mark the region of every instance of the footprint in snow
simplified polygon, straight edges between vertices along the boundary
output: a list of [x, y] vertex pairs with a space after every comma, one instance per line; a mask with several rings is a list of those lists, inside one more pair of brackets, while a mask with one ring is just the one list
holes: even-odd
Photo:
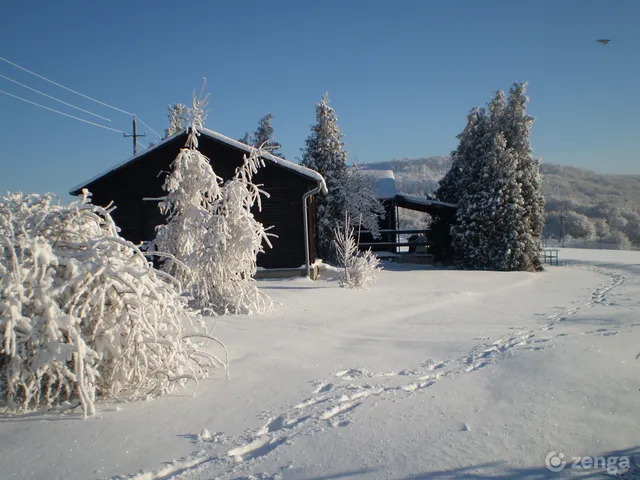
[[422, 364], [422, 367], [426, 368], [431, 371], [443, 368], [447, 366], [447, 362], [443, 361], [437, 361], [433, 359], [428, 360]]
[[370, 372], [363, 368], [359, 368], [350, 368], [336, 373], [335, 376], [342, 379], [348, 380], [352, 380], [371, 377], [372, 375]]
[[317, 387], [313, 392], [314, 394], [321, 393], [325, 393], [330, 391], [333, 389], [334, 385], [333, 383], [320, 383]]
[[362, 404], [361, 402], [346, 402], [348, 403], [343, 403], [333, 407], [320, 414], [319, 418], [322, 420], [328, 420], [338, 415], [344, 414], [350, 412], [354, 410]]

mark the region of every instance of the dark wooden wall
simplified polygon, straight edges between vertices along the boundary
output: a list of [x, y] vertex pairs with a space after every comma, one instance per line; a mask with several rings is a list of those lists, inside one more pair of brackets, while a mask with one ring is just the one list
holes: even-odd
[[[96, 204], [105, 205], [114, 200], [117, 208], [113, 216], [124, 237], [134, 242], [149, 241], [155, 237], [155, 226], [165, 222], [155, 202], [143, 202], [142, 198], [161, 197], [166, 194], [162, 186], [173, 161], [187, 139], [185, 133], [139, 157], [134, 161], [88, 185]], [[255, 211], [255, 216], [265, 227], [274, 226], [269, 232], [278, 236], [271, 238], [273, 249], [265, 248], [265, 253], [258, 256], [258, 265], [265, 268], [284, 268], [299, 267], [305, 263], [302, 196], [317, 185], [313, 180], [265, 160], [265, 167], [261, 168], [254, 178], [255, 183], [263, 184], [263, 189], [271, 197], [263, 199], [261, 212]], [[237, 167], [242, 163], [243, 151], [203, 135], [199, 139], [199, 151], [209, 158], [216, 174], [226, 180], [232, 177]], [[311, 261], [315, 259], [315, 245], [312, 245]], [[311, 202], [312, 209], [316, 204]]]

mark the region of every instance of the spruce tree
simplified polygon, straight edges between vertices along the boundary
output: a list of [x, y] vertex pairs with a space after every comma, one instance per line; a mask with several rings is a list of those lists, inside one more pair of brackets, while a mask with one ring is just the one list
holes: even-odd
[[483, 154], [469, 169], [470, 179], [460, 197], [455, 224], [452, 229], [452, 243], [458, 265], [464, 268], [499, 270], [525, 270], [528, 263], [526, 244], [529, 233], [529, 223], [526, 217], [521, 186], [518, 180], [516, 157], [513, 150], [508, 147], [504, 129], [506, 100], [503, 92], [498, 91], [490, 104], [488, 121], [480, 146]]
[[465, 183], [469, 183], [469, 177], [472, 173], [472, 169], [478, 159], [482, 157], [481, 142], [486, 130], [487, 114], [484, 108], [476, 107], [472, 109], [467, 118], [467, 124], [462, 132], [457, 136], [459, 144], [456, 150], [452, 152], [451, 156], [452, 162], [451, 168], [439, 182], [439, 187], [436, 193], [438, 200], [450, 203], [457, 203], [462, 193], [465, 189]]
[[272, 124], [273, 116], [270, 112], [261, 118], [256, 129], [251, 136], [248, 132], [238, 141], [270, 153], [273, 155], [284, 158], [284, 155], [280, 152], [281, 144], [273, 140], [274, 130]]
[[284, 158], [280, 150], [281, 146], [279, 142], [274, 141], [273, 137], [274, 133], [273, 127], [271, 123], [273, 118], [273, 114], [269, 113], [261, 118], [252, 138], [252, 145], [257, 148], [261, 148], [276, 156]]
[[[469, 186], [475, 181], [474, 175], [478, 173], [473, 170], [482, 158], [482, 141], [484, 137], [487, 123], [487, 114], [484, 108], [474, 107], [467, 117], [467, 124], [462, 132], [457, 136], [459, 144], [456, 150], [451, 153], [452, 163], [450, 169], [439, 183], [439, 187], [436, 193], [436, 198], [441, 201], [454, 204], [458, 203], [463, 192], [467, 191]], [[453, 259], [451, 229], [455, 223], [455, 216], [443, 214], [435, 217], [429, 227], [428, 235], [429, 253], [433, 254], [437, 261], [449, 262]]]
[[544, 227], [544, 207], [545, 203], [541, 188], [542, 181], [539, 169], [540, 165], [539, 161], [533, 158], [530, 143], [530, 130], [534, 119], [527, 114], [526, 107], [529, 100], [525, 93], [527, 82], [522, 83], [515, 83], [511, 88], [504, 118], [507, 147], [511, 149], [516, 159], [518, 182], [521, 186], [526, 217], [529, 223], [529, 237], [525, 239], [526, 245], [527, 265], [523, 266], [525, 270], [541, 270], [541, 265], [539, 257], [540, 249], [540, 240]]
[[347, 155], [344, 149], [343, 137], [337, 124], [337, 116], [334, 109], [329, 105], [328, 93], [325, 93], [320, 102], [316, 104], [316, 124], [311, 127], [311, 133], [305, 142], [305, 147], [301, 148], [302, 153], [301, 164], [320, 173], [325, 179], [328, 191], [327, 195], [317, 197], [318, 235], [318, 245], [319, 255], [325, 259], [333, 259], [332, 243], [334, 229], [341, 228], [344, 221], [345, 203], [343, 188], [347, 174]]

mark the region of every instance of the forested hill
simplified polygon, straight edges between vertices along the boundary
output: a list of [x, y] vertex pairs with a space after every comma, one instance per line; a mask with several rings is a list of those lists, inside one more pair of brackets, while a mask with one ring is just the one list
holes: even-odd
[[[622, 248], [629, 248], [630, 242], [636, 245], [640, 244], [640, 175], [615, 175], [598, 173], [580, 168], [550, 164], [543, 164], [541, 168], [543, 175], [543, 189], [546, 200], [547, 235], [559, 237], [561, 233], [560, 215], [564, 216], [565, 234], [578, 238], [591, 238], [620, 244]], [[430, 157], [422, 158], [404, 159], [366, 165], [370, 168], [391, 169], [394, 173], [398, 190], [404, 193], [423, 196], [436, 190], [439, 181], [449, 168], [451, 163], [449, 157]]]

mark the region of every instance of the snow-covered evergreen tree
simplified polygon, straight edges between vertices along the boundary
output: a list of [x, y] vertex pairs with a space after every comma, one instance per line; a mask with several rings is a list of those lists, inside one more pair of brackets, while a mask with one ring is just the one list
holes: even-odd
[[311, 133], [305, 142], [305, 146], [302, 150], [301, 164], [320, 173], [325, 179], [328, 191], [327, 195], [317, 197], [318, 233], [318, 247], [319, 255], [325, 259], [333, 259], [333, 233], [335, 228], [342, 228], [344, 221], [343, 217], [345, 209], [344, 187], [347, 174], [347, 154], [343, 147], [343, 136], [337, 124], [337, 116], [334, 109], [329, 105], [328, 93], [324, 93], [320, 102], [316, 104], [316, 124], [311, 127]]
[[268, 243], [267, 234], [262, 224], [256, 220], [251, 211], [254, 205], [260, 206], [260, 195], [264, 193], [252, 181], [253, 175], [263, 163], [258, 150], [254, 149], [237, 170], [234, 177], [223, 184], [211, 167], [209, 160], [198, 149], [198, 135], [204, 124], [206, 98], [194, 96], [192, 112], [193, 116], [187, 142], [172, 165], [172, 171], [165, 181], [164, 188], [167, 192], [167, 199], [160, 204], [161, 213], [168, 215], [168, 224], [159, 227], [154, 246], [159, 252], [171, 253], [178, 261], [168, 258], [162, 268], [180, 279], [194, 298], [200, 308], [213, 313], [264, 313], [272, 307], [272, 301], [258, 289], [253, 278], [256, 271], [256, 256], [262, 249], [262, 242]]
[[507, 148], [511, 149], [515, 157], [517, 168], [517, 178], [522, 190], [526, 218], [529, 224], [529, 236], [523, 240], [526, 244], [525, 248], [530, 264], [521, 266], [523, 270], [538, 270], [542, 268], [539, 257], [540, 243], [545, 221], [544, 216], [545, 201], [542, 192], [542, 178], [540, 174], [540, 162], [533, 157], [530, 145], [530, 132], [534, 119], [527, 114], [526, 107], [529, 100], [526, 94], [526, 82], [522, 83], [516, 83], [511, 87], [504, 117], [504, 127], [507, 144]]
[[467, 124], [462, 132], [458, 135], [459, 145], [451, 154], [451, 167], [439, 183], [439, 187], [435, 196], [441, 201], [456, 204], [463, 192], [467, 190], [467, 186], [474, 181], [475, 170], [483, 154], [482, 148], [487, 126], [487, 114], [484, 108], [474, 107], [467, 117]]
[[190, 109], [181, 103], [176, 103], [176, 104], [168, 106], [168, 116], [170, 124], [169, 128], [165, 129], [165, 139], [187, 128], [189, 124]]
[[197, 98], [194, 93], [191, 125], [187, 141], [172, 164], [172, 171], [167, 177], [163, 187], [167, 194], [166, 199], [158, 205], [162, 213], [167, 216], [167, 224], [158, 227], [156, 237], [152, 246], [160, 252], [171, 254], [178, 262], [170, 258], [163, 263], [163, 270], [176, 277], [184, 286], [189, 287], [194, 281], [192, 266], [186, 263], [191, 255], [197, 250], [205, 247], [202, 242], [208, 240], [204, 234], [205, 225], [210, 221], [214, 207], [222, 197], [221, 185], [222, 179], [216, 175], [211, 166], [209, 159], [198, 150], [198, 129], [202, 128], [206, 115], [204, 109], [207, 103], [207, 98], [201, 96]]
[[252, 135], [246, 133], [239, 141], [244, 144], [252, 146], [255, 148], [263, 150], [281, 158], [284, 158], [283, 154], [280, 152], [281, 144], [273, 139], [274, 131], [272, 124], [273, 115], [269, 112], [260, 119], [258, 126]]
[[[459, 146], [452, 154], [452, 167], [442, 180], [437, 195], [440, 200], [457, 204], [458, 208], [450, 229], [452, 249], [458, 265], [464, 268], [535, 271], [541, 268], [539, 257], [540, 241], [544, 226], [544, 201], [541, 191], [541, 178], [539, 172], [539, 162], [533, 159], [529, 141], [530, 130], [533, 120], [526, 112], [525, 84], [513, 84], [508, 103], [503, 91], [497, 91], [488, 108], [488, 116], [483, 109], [473, 109], [468, 117], [467, 125], [459, 138]], [[430, 230], [431, 251], [435, 254], [446, 254], [448, 218], [435, 220]]]
[[527, 240], [531, 235], [517, 170], [517, 159], [512, 149], [508, 148], [504, 127], [506, 100], [503, 92], [498, 91], [489, 106], [489, 116], [481, 146], [483, 155], [475, 165], [470, 168], [472, 181], [466, 184], [459, 201], [455, 224], [452, 229], [452, 243], [458, 265], [464, 268], [503, 270], [516, 270], [529, 269], [531, 262], [527, 248]]
[[[483, 156], [483, 140], [486, 133], [488, 121], [486, 111], [482, 108], [477, 107], [472, 109], [467, 118], [467, 124], [462, 132], [457, 136], [459, 144], [456, 150], [451, 153], [452, 163], [451, 167], [439, 183], [439, 187], [436, 193], [436, 198], [441, 201], [454, 204], [458, 204], [463, 193], [469, 191], [476, 179]], [[437, 215], [429, 227], [428, 235], [429, 253], [433, 254], [436, 260], [450, 262], [453, 257], [451, 229], [455, 223], [455, 215]]]
[[252, 145], [257, 148], [261, 148], [274, 155], [279, 157], [284, 158], [281, 152], [280, 153], [281, 143], [274, 141], [274, 130], [272, 125], [273, 115], [270, 112], [261, 118], [257, 128], [252, 137]]
[[207, 339], [218, 341], [208, 333], [199, 314], [189, 309], [177, 280], [154, 269], [136, 245], [122, 238], [109, 213], [113, 210], [92, 205], [85, 189], [82, 199], [67, 206], [52, 203], [53, 196], [10, 194], [0, 198], [0, 331], [4, 333], [0, 346], [0, 403], [12, 409], [30, 410], [42, 407], [81, 408], [86, 416], [95, 412], [95, 403], [98, 398], [138, 398], [165, 393], [205, 376], [211, 366], [228, 365], [200, 347], [200, 341]]

